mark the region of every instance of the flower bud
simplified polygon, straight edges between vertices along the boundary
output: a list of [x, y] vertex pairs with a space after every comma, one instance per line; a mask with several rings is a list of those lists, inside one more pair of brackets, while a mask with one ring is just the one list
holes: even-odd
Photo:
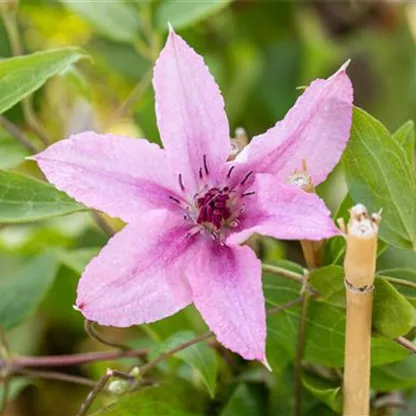
[[125, 380], [114, 380], [110, 382], [108, 386], [108, 391], [110, 391], [112, 393], [119, 395], [124, 393], [128, 390], [129, 386], [129, 383]]

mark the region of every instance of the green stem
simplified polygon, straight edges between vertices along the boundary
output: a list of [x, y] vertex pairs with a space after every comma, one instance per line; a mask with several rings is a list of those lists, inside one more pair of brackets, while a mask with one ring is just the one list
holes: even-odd
[[303, 275], [300, 274], [280, 267], [268, 264], [262, 264], [262, 270], [265, 272], [275, 274], [287, 279], [295, 281], [301, 284], [303, 284]]
[[411, 288], [416, 290], [416, 283], [413, 282], [408, 280], [397, 278], [386, 276], [381, 276], [389, 282], [393, 284], [399, 285]]

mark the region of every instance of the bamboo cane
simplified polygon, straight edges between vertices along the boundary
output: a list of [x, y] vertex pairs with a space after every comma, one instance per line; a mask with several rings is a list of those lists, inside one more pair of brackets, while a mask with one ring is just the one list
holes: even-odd
[[350, 219], [346, 229], [347, 239], [347, 248], [344, 262], [346, 294], [346, 330], [344, 376], [344, 403], [343, 416], [368, 416], [370, 409], [370, 387], [371, 327], [375, 267], [377, 246], [378, 226], [380, 219], [380, 213], [369, 216], [366, 209], [363, 205], [359, 204], [350, 209]]

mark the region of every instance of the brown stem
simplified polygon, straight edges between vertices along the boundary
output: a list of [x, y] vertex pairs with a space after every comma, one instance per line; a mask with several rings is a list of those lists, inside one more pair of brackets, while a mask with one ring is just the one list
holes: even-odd
[[[107, 352], [87, 353], [71, 355], [30, 357], [20, 357], [10, 360], [10, 364], [11, 368], [16, 369], [27, 367], [50, 367], [73, 366], [100, 361], [110, 361], [122, 358], [130, 358], [143, 356], [147, 354], [147, 350], [143, 349], [133, 349], [135, 350], [121, 351]], [[5, 363], [0, 361], [0, 368], [4, 367]]]
[[14, 137], [16, 138], [19, 143], [20, 143], [27, 149], [32, 153], [36, 153], [37, 152], [37, 148], [30, 141], [22, 131], [15, 125], [2, 115], [0, 115], [0, 125], [9, 133]]
[[45, 379], [56, 380], [77, 384], [80, 384], [88, 386], [94, 386], [95, 384], [94, 380], [78, 376], [76, 376], [59, 372], [24, 369], [17, 369], [12, 372], [13, 374]]
[[399, 336], [399, 337], [395, 339], [395, 342], [399, 344], [413, 353], [416, 354], [416, 344], [415, 344], [409, 340], [402, 336]]
[[104, 219], [102, 215], [98, 212], [92, 209], [91, 213], [93, 218], [96, 223], [103, 231], [108, 237], [112, 237], [116, 232], [115, 231], [111, 226], [106, 219]]
[[211, 337], [214, 335], [213, 332], [207, 332], [170, 350], [160, 355], [156, 358], [148, 363], [144, 365], [140, 368], [140, 372], [142, 375], [144, 374], [164, 360], [178, 352], [200, 342], [201, 341]]
[[277, 306], [273, 308], [268, 309], [267, 314], [270, 315], [276, 314], [281, 312], [285, 310], [290, 308], [290, 307], [302, 304], [303, 300], [303, 296], [301, 296], [297, 298], [287, 302], [281, 305]]
[[9, 396], [10, 367], [10, 351], [8, 341], [6, 337], [5, 333], [2, 327], [0, 327], [0, 356], [5, 358], [5, 364], [3, 368], [0, 367], [2, 369], [3, 387], [3, 391], [2, 400], [0, 404], [0, 416], [2, 416], [7, 408]]
[[29, 127], [32, 131], [41, 141], [45, 147], [49, 146], [51, 144], [51, 140], [48, 134], [40, 122], [33, 108], [32, 97], [26, 97], [22, 103], [23, 113], [26, 121]]
[[124, 100], [116, 110], [110, 120], [106, 125], [109, 126], [117, 120], [121, 118], [144, 94], [147, 90], [150, 85], [152, 77], [152, 70], [148, 70], [141, 79], [136, 85], [125, 101]]
[[0, 416], [3, 416], [5, 413], [6, 409], [8, 405], [9, 393], [9, 383], [10, 379], [9, 375], [5, 375], [7, 376], [4, 376], [2, 386], [3, 384], [3, 390], [2, 399], [0, 405]]
[[270, 273], [278, 275], [289, 280], [292, 280], [302, 284], [304, 279], [303, 280], [303, 275], [300, 274], [286, 269], [284, 268], [268, 264], [262, 264], [262, 270], [267, 273]]
[[91, 321], [87, 320], [86, 319], [84, 326], [86, 331], [90, 338], [104, 345], [119, 349], [122, 351], [128, 351], [130, 347], [126, 345], [112, 342], [105, 339], [94, 329], [95, 323]]
[[85, 416], [88, 411], [94, 400], [97, 396], [105, 387], [107, 383], [113, 375], [113, 371], [109, 369], [108, 368], [106, 372], [94, 386], [90, 393], [88, 395], [86, 399], [82, 404], [79, 411], [76, 416]]

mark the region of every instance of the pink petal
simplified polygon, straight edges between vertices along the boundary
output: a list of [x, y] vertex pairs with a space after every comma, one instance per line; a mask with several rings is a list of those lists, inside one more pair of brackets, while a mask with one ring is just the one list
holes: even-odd
[[177, 209], [177, 205], [168, 197], [176, 194], [169, 189], [179, 189], [178, 181], [170, 167], [164, 150], [146, 141], [108, 135], [100, 135], [93, 132], [85, 132], [60, 141], [34, 157], [47, 179], [57, 187], [88, 206], [105, 212], [113, 216], [122, 218], [126, 222], [134, 221], [142, 213], [150, 209], [160, 208]]
[[97, 257], [90, 262], [81, 278], [78, 288], [77, 306], [86, 318], [104, 325], [110, 325], [122, 327], [155, 321], [175, 313], [192, 302], [191, 290], [183, 271], [188, 260], [194, 241], [193, 237], [185, 237], [190, 228], [182, 219], [165, 210], [154, 210], [143, 215], [137, 223], [129, 224], [119, 233], [110, 240]]
[[293, 185], [283, 184], [272, 175], [268, 174], [261, 174], [256, 176], [256, 189], [257, 201], [247, 205], [239, 226], [235, 233], [230, 235], [227, 242], [231, 244], [240, 244], [255, 233], [271, 236], [278, 239], [298, 240], [302, 239], [315, 240], [320, 240], [331, 237], [340, 233], [336, 227], [325, 204], [317, 195], [305, 192]]
[[155, 65], [153, 82], [156, 95], [156, 109], [158, 124], [163, 143], [174, 163], [177, 174], [182, 173], [185, 187], [189, 187], [193, 192], [198, 186], [200, 168], [205, 176], [204, 156], [210, 177], [215, 175], [218, 167], [226, 161], [230, 150], [229, 129], [224, 107], [224, 102], [219, 89], [203, 60], [182, 38], [171, 31], [166, 44]]
[[273, 173], [284, 182], [294, 170], [302, 168], [302, 158], [306, 159], [309, 173], [315, 185], [325, 180], [327, 176], [337, 164], [345, 148], [349, 138], [352, 119], [352, 113], [353, 89], [349, 78], [345, 71], [347, 66], [342, 66], [338, 72], [326, 80], [318, 79], [313, 82], [298, 99], [295, 104], [282, 121], [262, 135], [255, 137], [237, 158], [238, 162], [246, 162], [251, 170], [260, 173]]
[[206, 246], [200, 252], [188, 271], [188, 277], [192, 287], [194, 304], [218, 339], [225, 347], [239, 354], [245, 359], [265, 361], [266, 320], [265, 315], [265, 302], [262, 291], [261, 278], [261, 264], [250, 247], [233, 247], [223, 246], [214, 242], [207, 242]]

